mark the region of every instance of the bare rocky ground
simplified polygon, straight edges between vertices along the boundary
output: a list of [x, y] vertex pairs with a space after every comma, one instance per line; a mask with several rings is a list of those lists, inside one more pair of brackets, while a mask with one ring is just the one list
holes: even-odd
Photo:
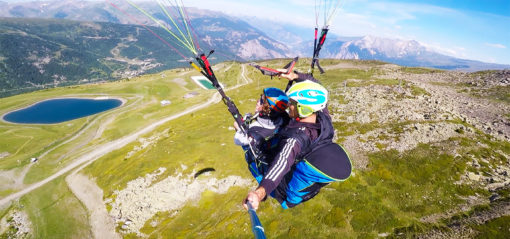
[[[437, 230], [435, 229], [417, 237], [424, 239], [433, 239], [456, 238], [473, 238], [477, 236], [477, 232], [471, 228], [465, 225], [473, 224], [478, 225], [482, 225], [486, 223], [491, 220], [504, 216], [510, 216], [510, 202], [506, 201], [507, 202], [498, 202], [493, 205], [490, 210], [478, 212], [475, 213], [469, 217], [455, 220], [448, 225], [449, 230]], [[502, 228], [502, 230], [510, 230], [510, 228]]]
[[25, 176], [28, 172], [32, 165], [33, 164], [31, 164], [21, 168], [16, 168], [9, 170], [0, 170], [0, 190], [18, 190], [24, 187], [25, 185], [23, 182]]
[[[242, 178], [238, 176], [231, 176], [221, 179], [217, 179], [213, 177], [200, 178], [194, 179], [194, 173], [187, 175], [178, 174], [174, 176], [170, 176], [156, 183], [152, 183], [158, 180], [159, 176], [165, 172], [167, 168], [160, 168], [156, 171], [129, 182], [126, 188], [122, 190], [114, 192], [114, 200], [110, 199], [105, 202], [111, 206], [109, 214], [114, 218], [117, 225], [121, 227], [121, 233], [135, 233], [142, 238], [146, 236], [139, 231], [145, 224], [149, 220], [159, 212], [176, 212], [188, 202], [193, 201], [197, 201], [205, 190], [209, 190], [216, 193], [226, 193], [230, 187], [236, 186], [240, 186], [244, 187], [253, 184], [252, 180]], [[151, 225], [155, 226], [159, 223], [152, 220]]]
[[[491, 92], [498, 87], [508, 94], [510, 83], [510, 71], [498, 71], [478, 73], [445, 72], [423, 73], [407, 73], [400, 67], [393, 65], [377, 66], [379, 74], [375, 78], [399, 80], [400, 84], [367, 84], [356, 87], [346, 85], [363, 83], [364, 80], [352, 79], [339, 83], [332, 95], [343, 97], [343, 102], [330, 103], [333, 121], [337, 123], [371, 125], [366, 132], [356, 132], [346, 136], [339, 131], [337, 137], [350, 154], [355, 168], [364, 170], [369, 163], [365, 152], [374, 152], [393, 149], [402, 152], [413, 149], [420, 143], [431, 144], [438, 144], [452, 137], [472, 137], [478, 131], [492, 136], [494, 140], [508, 141], [510, 137], [510, 103], [496, 99]], [[450, 225], [451, 231], [447, 232], [435, 230], [419, 237], [426, 238], [473, 238], [477, 234], [465, 224], [483, 224], [492, 219], [510, 214], [509, 202], [494, 202], [489, 211], [473, 215]], [[470, 172], [466, 172], [458, 183], [480, 186], [493, 193], [490, 201], [499, 197], [498, 190], [510, 188], [510, 157], [502, 152], [497, 152], [507, 158], [507, 165], [489, 166], [486, 174]], [[432, 223], [469, 210], [474, 206], [489, 203], [489, 199], [475, 196], [466, 200], [466, 204], [457, 210], [425, 218], [421, 221]], [[480, 170], [490, 162], [491, 158], [474, 158], [469, 165]], [[455, 150], [452, 155], [459, 156]]]
[[[510, 140], [510, 120], [508, 115], [510, 111], [510, 104], [493, 100], [487, 98], [487, 92], [494, 87], [506, 87], [510, 86], [510, 70], [504, 71], [497, 71], [490, 73], [471, 74], [458, 72], [445, 72], [429, 74], [411, 74], [392, 72], [380, 77], [389, 78], [403, 79], [411, 82], [424, 89], [429, 93], [432, 100], [440, 103], [440, 109], [445, 112], [451, 112], [452, 115], [461, 119], [472, 125], [478, 129], [501, 140]], [[480, 97], [473, 96], [472, 91], [480, 92]]]
[[32, 226], [27, 214], [25, 212], [16, 210], [10, 212], [0, 220], [0, 236], [7, 238], [31, 238]]
[[10, 155], [8, 152], [1, 152], [0, 155], [0, 159], [1, 159]]
[[66, 181], [74, 195], [82, 202], [89, 212], [89, 221], [94, 238], [105, 238], [116, 239], [121, 238], [119, 234], [116, 233], [113, 218], [109, 216], [106, 208], [103, 202], [103, 192], [94, 181], [90, 180], [87, 176], [75, 172], [66, 177]]
[[[406, 73], [400, 70], [400, 66], [384, 65], [379, 67], [381, 73], [375, 77], [382, 79], [397, 79], [403, 81], [402, 85], [383, 85], [373, 84], [366, 86], [344, 88], [343, 83], [339, 83], [332, 95], [343, 95], [345, 103], [332, 102], [330, 106], [334, 122], [367, 124], [372, 123], [379, 125], [376, 130], [363, 134], [357, 134], [347, 137], [343, 144], [356, 154], [381, 150], [396, 149], [400, 152], [414, 148], [418, 143], [427, 143], [438, 142], [461, 134], [469, 134], [476, 130], [480, 130], [500, 140], [510, 140], [510, 104], [475, 96], [469, 94], [470, 86], [479, 86], [477, 90], [482, 90], [497, 86], [510, 86], [510, 71], [501, 71], [482, 77], [472, 74], [457, 72], [447, 72], [420, 74]], [[383, 128], [388, 124], [397, 124], [402, 122], [402, 127], [395, 132], [395, 128]], [[459, 120], [474, 127], [467, 127], [460, 123], [448, 122], [454, 120]], [[423, 89], [425, 93], [417, 94], [413, 86]], [[364, 168], [366, 163], [362, 160], [357, 163], [358, 168]], [[363, 81], [356, 79], [348, 79], [347, 84]], [[380, 144], [380, 148], [375, 147], [376, 142]], [[385, 140], [377, 140], [377, 138], [388, 138]], [[459, 92], [463, 90], [469, 92]]]

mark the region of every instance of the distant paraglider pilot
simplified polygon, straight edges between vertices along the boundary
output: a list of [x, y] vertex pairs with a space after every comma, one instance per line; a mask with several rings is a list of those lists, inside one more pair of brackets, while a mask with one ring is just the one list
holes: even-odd
[[286, 92], [289, 98], [289, 115], [291, 119], [288, 125], [275, 136], [280, 139], [276, 155], [269, 162], [268, 170], [263, 175], [256, 190], [249, 192], [243, 203], [245, 208], [248, 208], [246, 202], [250, 202], [253, 208], [257, 209], [260, 203], [269, 195], [277, 200], [284, 209], [291, 208], [312, 198], [318, 194], [321, 188], [332, 182], [345, 180], [350, 176], [352, 168], [350, 160], [344, 149], [332, 141], [334, 136], [334, 130], [327, 106], [328, 92], [312, 75], [293, 72], [280, 75], [288, 79], [292, 85]]

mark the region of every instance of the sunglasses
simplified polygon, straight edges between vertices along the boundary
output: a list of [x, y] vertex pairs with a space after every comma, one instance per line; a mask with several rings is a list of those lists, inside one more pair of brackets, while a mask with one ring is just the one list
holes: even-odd
[[298, 102], [292, 99], [290, 99], [289, 103], [294, 106], [297, 110], [300, 117], [305, 117], [310, 116], [314, 111], [313, 112], [313, 108], [310, 107], [305, 105], [298, 105]]
[[267, 102], [266, 97], [264, 94], [261, 94], [259, 101], [260, 106], [261, 105], [265, 105], [263, 104]]

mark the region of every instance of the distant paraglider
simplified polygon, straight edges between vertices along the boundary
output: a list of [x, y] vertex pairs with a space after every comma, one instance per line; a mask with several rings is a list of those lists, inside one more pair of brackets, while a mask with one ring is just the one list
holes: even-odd
[[[314, 46], [311, 65], [310, 68], [309, 73], [313, 74], [315, 66], [316, 64], [319, 69], [321, 74], [325, 73], [319, 63], [319, 54], [321, 49], [325, 42], [327, 34], [329, 30], [329, 26], [331, 25], [332, 20], [336, 14], [340, 4], [340, 0], [320, 0], [318, 5], [317, 0], [315, 2], [315, 17], [316, 22], [314, 42]], [[323, 10], [323, 16], [324, 18], [323, 25], [320, 36], [318, 39], [319, 18]]]
[[[315, 67], [316, 65], [319, 70], [321, 74], [325, 73], [319, 62], [319, 54], [326, 40], [326, 37], [330, 27], [331, 23], [339, 8], [340, 0], [315, 0], [315, 24], [314, 39], [312, 59], [308, 73], [313, 75]], [[283, 68], [287, 71], [283, 71], [266, 67], [260, 66], [254, 63], [249, 64], [259, 70], [260, 70], [262, 74], [271, 76], [271, 78], [275, 76], [279, 76], [282, 74], [287, 74], [292, 71], [297, 61], [298, 57], [297, 57]], [[318, 35], [319, 23], [319, 19], [323, 16], [323, 24], [320, 35]]]

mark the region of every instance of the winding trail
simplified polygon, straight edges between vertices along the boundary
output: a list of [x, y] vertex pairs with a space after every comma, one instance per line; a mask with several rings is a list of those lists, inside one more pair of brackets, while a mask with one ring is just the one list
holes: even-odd
[[[96, 123], [99, 120], [112, 114], [114, 114], [118, 112], [121, 108], [119, 107], [118, 109], [114, 109], [114, 110], [103, 115], [101, 115], [89, 122], [87, 122], [87, 126], [83, 128], [78, 131], [68, 139], [61, 143], [49, 149], [44, 152], [39, 156], [39, 160], [43, 158], [48, 154], [57, 148], [62, 146], [74, 140], [80, 136]], [[138, 99], [134, 102], [127, 106], [125, 106], [131, 108], [132, 106], [137, 104], [143, 97], [140, 95], [135, 95]], [[126, 104], [127, 100], [120, 98], [115, 97], [115, 99], [118, 99], [122, 101], [121, 107], [125, 104]], [[125, 108], [122, 110], [124, 111], [127, 109]]]
[[211, 99], [201, 104], [193, 106], [179, 113], [162, 119], [136, 132], [113, 141], [98, 146], [92, 151], [81, 156], [71, 163], [59, 171], [45, 179], [30, 185], [18, 192], [12, 194], [0, 200], [0, 206], [9, 202], [10, 201], [20, 197], [42, 186], [60, 176], [83, 164], [88, 165], [109, 152], [119, 149], [133, 141], [134, 141], [141, 135], [151, 132], [157, 127], [169, 121], [206, 107], [214, 103], [220, 102], [221, 99], [219, 93], [215, 93]]
[[[31, 168], [35, 164], [29, 163], [20, 169], [16, 169], [5, 171], [0, 170], [0, 179], [4, 180], [0, 182], [4, 183], [0, 185], [0, 189], [8, 189], [17, 190], [26, 186], [23, 182], [26, 175]], [[118, 108], [106, 113], [95, 118], [91, 121], [86, 122], [86, 126], [82, 128], [75, 132], [70, 136], [63, 142], [59, 143], [51, 148], [47, 150], [38, 156], [38, 160], [42, 160], [45, 156], [54, 150], [76, 139], [80, 136], [95, 124], [99, 120], [110, 115], [118, 112], [121, 107]], [[95, 96], [97, 97], [97, 94], [82, 94], [78, 95], [63, 96], [58, 98], [81, 98], [88, 95]], [[135, 95], [138, 99], [134, 102], [124, 107], [123, 112], [130, 108], [137, 103], [143, 98], [141, 95]], [[66, 154], [62, 155], [58, 160], [59, 162], [62, 158], [66, 157], [76, 149], [80, 148], [85, 145], [83, 144], [72, 149]], [[113, 97], [122, 101], [122, 106], [128, 101], [119, 97]], [[14, 155], [18, 153], [31, 139], [18, 149]]]
[[86, 207], [89, 214], [89, 221], [94, 238], [103, 238], [118, 239], [123, 238], [115, 231], [115, 222], [110, 216], [103, 202], [103, 191], [91, 180], [85, 175], [77, 173], [81, 168], [68, 176], [65, 179], [70, 189], [73, 193], [84, 205]]
[[[162, 119], [136, 132], [111, 142], [98, 146], [92, 151], [85, 154], [79, 157], [69, 165], [47, 178], [36, 183], [30, 185], [18, 192], [12, 194], [0, 200], [0, 206], [8, 203], [12, 200], [16, 199], [42, 186], [56, 178], [65, 174], [73, 170], [65, 179], [70, 189], [73, 193], [84, 205], [89, 213], [89, 221], [94, 238], [122, 238], [115, 230], [115, 224], [109, 214], [103, 201], [103, 191], [91, 180], [85, 175], [77, 173], [98, 159], [111, 151], [121, 148], [135, 140], [142, 135], [151, 132], [157, 127], [169, 121], [201, 109], [213, 104], [221, 102], [221, 97], [217, 91], [208, 101], [191, 107], [177, 114]], [[245, 65], [241, 65], [242, 69], [241, 76], [245, 84], [239, 84], [230, 88], [225, 91], [234, 89], [252, 82], [252, 80], [245, 75]]]

